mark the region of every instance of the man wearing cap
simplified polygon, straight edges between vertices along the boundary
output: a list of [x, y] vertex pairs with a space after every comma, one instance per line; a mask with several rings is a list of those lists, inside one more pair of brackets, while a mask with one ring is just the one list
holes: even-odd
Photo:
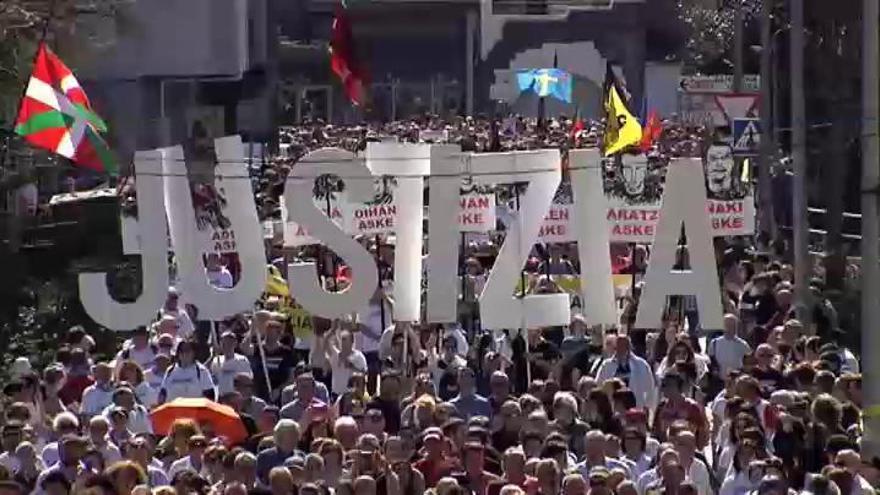
[[249, 359], [245, 356], [235, 352], [238, 341], [234, 332], [230, 331], [224, 331], [220, 338], [220, 347], [221, 353], [213, 358], [210, 362], [210, 369], [218, 389], [218, 394], [223, 395], [235, 391], [234, 380], [238, 374], [243, 373], [252, 376], [253, 371]]

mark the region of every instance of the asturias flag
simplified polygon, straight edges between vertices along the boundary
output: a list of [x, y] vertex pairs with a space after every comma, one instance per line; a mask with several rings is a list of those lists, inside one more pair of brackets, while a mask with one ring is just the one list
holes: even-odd
[[540, 97], [550, 96], [570, 104], [572, 100], [572, 78], [570, 74], [562, 69], [553, 68], [551, 69], [532, 69], [520, 70], [517, 74], [517, 81], [520, 92], [533, 91]]
[[76, 165], [97, 171], [113, 174], [117, 173], [117, 165], [112, 153], [99, 133], [107, 131], [106, 124], [92, 109], [88, 98], [71, 71], [45, 44], [40, 43], [32, 72], [24, 97], [21, 102], [14, 130], [34, 146], [46, 149], [70, 159]]
[[605, 157], [614, 154], [640, 142], [642, 138], [642, 128], [636, 117], [628, 110], [621, 96], [622, 92], [610, 64], [607, 64], [604, 94], [604, 106], [606, 125], [603, 140], [603, 149]]

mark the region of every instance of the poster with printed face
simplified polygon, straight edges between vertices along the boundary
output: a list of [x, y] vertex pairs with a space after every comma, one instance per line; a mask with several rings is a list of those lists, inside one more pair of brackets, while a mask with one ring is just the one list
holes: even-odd
[[[625, 156], [615, 161], [605, 161], [603, 166], [605, 194], [607, 201], [607, 221], [612, 242], [652, 243], [659, 218], [667, 164], [659, 160], [640, 155], [636, 156]], [[710, 216], [713, 236], [754, 235], [755, 227], [755, 214], [754, 199], [749, 181], [743, 181], [741, 170], [736, 169], [730, 145], [717, 145], [709, 148], [703, 161], [706, 178], [707, 200], [707, 212]]]

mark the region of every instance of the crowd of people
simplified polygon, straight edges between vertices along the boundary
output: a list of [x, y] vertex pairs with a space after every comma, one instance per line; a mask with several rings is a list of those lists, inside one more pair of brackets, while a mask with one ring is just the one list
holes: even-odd
[[[73, 327], [49, 365], [18, 357], [11, 367], [13, 378], [3, 385], [0, 467], [0, 495], [113, 495], [266, 494], [281, 495], [649, 495], [772, 494], [867, 495], [880, 485], [880, 459], [860, 455], [862, 395], [859, 359], [839, 341], [840, 323], [819, 276], [810, 281], [815, 303], [804, 324], [793, 306], [793, 269], [782, 253], [755, 250], [750, 239], [717, 239], [724, 328], [704, 328], [692, 297], [671, 298], [661, 328], [635, 328], [634, 320], [650, 246], [618, 246], [614, 264], [634, 282], [621, 301], [620, 324], [613, 327], [589, 326], [573, 300], [573, 318], [568, 326], [482, 331], [476, 299], [497, 253], [497, 243], [469, 243], [463, 255], [459, 322], [441, 325], [391, 321], [394, 303], [384, 285], [375, 291], [366, 315], [333, 321], [314, 318], [285, 298], [267, 296], [252, 312], [219, 322], [204, 322], [173, 286], [153, 323], [126, 333], [115, 356], [98, 355], [88, 331]], [[546, 121], [468, 119], [447, 123], [431, 118], [382, 126], [340, 127], [316, 123], [282, 130], [283, 156], [255, 167], [255, 186], [263, 218], [274, 216], [286, 173], [307, 152], [327, 145], [360, 150], [369, 139], [442, 140], [476, 151], [597, 145], [602, 126], [554, 118]], [[157, 431], [151, 414], [164, 404], [201, 397], [232, 407], [248, 434], [233, 442], [212, 422], [181, 416], [165, 431]], [[580, 267], [571, 245], [539, 246], [525, 267], [532, 292], [559, 291], [551, 276], [578, 274]], [[669, 125], [651, 152], [662, 157], [699, 153], [703, 131]], [[343, 289], [348, 279], [343, 260], [312, 246], [291, 254], [272, 247], [268, 256], [318, 258], [327, 288]], [[214, 286], [232, 286], [236, 277], [234, 262], [209, 255], [205, 270]], [[393, 247], [371, 243], [383, 280], [392, 278]]]

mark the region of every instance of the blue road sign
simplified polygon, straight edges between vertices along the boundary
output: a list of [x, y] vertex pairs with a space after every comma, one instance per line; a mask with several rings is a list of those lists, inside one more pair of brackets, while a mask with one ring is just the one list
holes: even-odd
[[733, 154], [740, 156], [756, 156], [759, 151], [761, 139], [761, 133], [760, 120], [756, 118], [737, 118], [733, 120]]

